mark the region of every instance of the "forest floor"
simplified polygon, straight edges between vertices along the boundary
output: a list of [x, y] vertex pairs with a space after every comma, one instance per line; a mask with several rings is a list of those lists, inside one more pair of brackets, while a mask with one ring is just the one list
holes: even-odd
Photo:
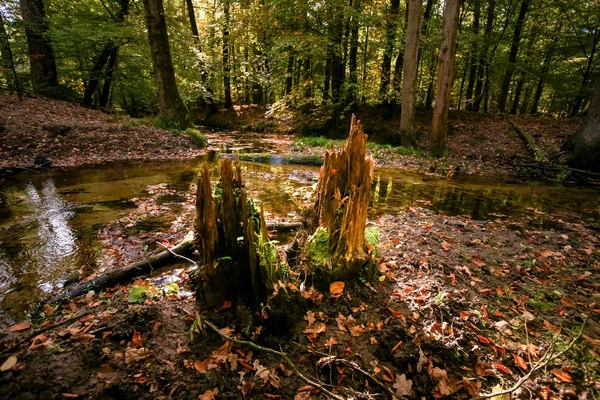
[[[512, 387], [522, 376], [533, 373], [515, 393], [521, 398], [562, 399], [599, 399], [600, 392], [600, 242], [597, 225], [565, 222], [556, 216], [538, 214], [519, 220], [500, 215], [487, 221], [475, 221], [467, 217], [439, 215], [420, 207], [370, 221], [380, 232], [378, 271], [375, 282], [346, 282], [342, 292], [290, 281], [277, 289], [298, 297], [298, 308], [282, 319], [280, 310], [266, 309], [253, 311], [226, 303], [202, 315], [227, 334], [287, 353], [297, 368], [344, 398], [391, 398], [391, 394], [408, 398], [468, 398]], [[324, 398], [323, 393], [305, 384], [289, 364], [273, 354], [223, 341], [216, 333], [196, 327], [197, 309], [192, 282], [180, 263], [176, 269], [73, 299], [69, 304], [44, 304], [44, 313], [32, 321], [21, 322], [0, 335], [0, 397], [26, 399], [171, 399], [255, 398], [259, 399]], [[194, 205], [193, 186], [187, 193], [156, 186], [147, 188], [151, 196], [140, 200], [129, 216], [109, 224], [97, 234], [103, 245], [100, 265], [107, 270], [131, 263], [163, 249], [147, 244], [157, 242], [173, 247], [191, 228]], [[500, 117], [455, 114], [451, 119], [450, 153], [470, 174], [493, 169], [496, 155], [503, 160], [528, 152]], [[93, 134], [119, 135], [119, 122], [110, 122], [110, 115], [65, 105], [52, 117], [52, 106], [35, 99], [24, 100], [28, 113], [2, 95], [0, 113], [5, 129], [2, 140], [3, 166], [30, 165], [38, 147], [14, 148], [19, 132], [28, 132], [30, 143], [38, 143], [46, 122], [71, 119], [68, 126], [76, 126], [80, 112], [91, 125], [115, 124], [114, 133], [102, 129]], [[164, 148], [164, 142], [152, 142], [152, 128], [132, 128], [135, 141], [119, 136], [123, 149], [147, 148], [147, 155], [192, 157], [200, 151], [180, 137], [168, 136], [172, 148]], [[534, 117], [516, 120], [526, 129], [540, 128], [539, 140], [550, 148], [561, 147], [549, 138], [553, 128], [560, 137], [576, 129], [577, 121], [561, 122]], [[83, 139], [89, 130], [74, 128], [75, 137], [91, 146], [85, 150], [88, 160], [128, 158], [118, 145], [102, 154], [95, 153], [97, 140]], [[169, 215], [170, 225], [152, 232], [134, 229], [151, 214]], [[55, 165], [74, 165], [87, 158], [69, 153], [66, 145], [57, 145]], [[265, 135], [281, 149], [289, 149], [295, 138], [281, 140], [281, 131]], [[184, 199], [183, 205], [158, 202], [166, 195]], [[208, 135], [226, 142], [244, 133]], [[406, 157], [387, 158], [380, 162], [400, 166]], [[409, 167], [432, 169], [424, 162], [405, 161]], [[481, 137], [482, 149], [468, 143], [469, 137]]]
[[[374, 283], [347, 282], [339, 298], [326, 287], [311, 288], [310, 278], [306, 284], [292, 280], [277, 289], [297, 296], [296, 310], [279, 310], [274, 306], [254, 311], [227, 303], [202, 315], [228, 334], [288, 353], [294, 365], [329, 389], [347, 398], [391, 398], [390, 393], [409, 398], [469, 398], [511, 387], [519, 378], [536, 369], [516, 394], [521, 398], [562, 399], [595, 399], [600, 393], [600, 240], [596, 226], [564, 222], [556, 216], [536, 214], [520, 221], [500, 215], [490, 221], [475, 221], [464, 217], [439, 215], [419, 207], [400, 214], [383, 216], [370, 223], [380, 230], [378, 276]], [[13, 326], [0, 340], [1, 361], [9, 370], [0, 373], [0, 398], [162, 399], [263, 398], [323, 399], [322, 394], [306, 385], [285, 361], [271, 354], [226, 342], [211, 331], [195, 328], [197, 306], [192, 282], [180, 263], [173, 270], [77, 298], [65, 305], [44, 304], [45, 316]], [[191, 229], [195, 191], [181, 192], [159, 185], [147, 188], [152, 197], [140, 199], [130, 215], [112, 223], [98, 233], [104, 247], [101, 256], [105, 270], [126, 265], [152, 254], [148, 241], [173, 246]], [[171, 223], [153, 233], [135, 229], [151, 214], [169, 215]], [[165, 196], [185, 198], [183, 203], [161, 203]], [[2, 350], [19, 340], [24, 340], [20, 347], [6, 352]], [[41, 333], [43, 328], [60, 321], [68, 322]], [[351, 365], [357, 366], [372, 376], [368, 379]]]

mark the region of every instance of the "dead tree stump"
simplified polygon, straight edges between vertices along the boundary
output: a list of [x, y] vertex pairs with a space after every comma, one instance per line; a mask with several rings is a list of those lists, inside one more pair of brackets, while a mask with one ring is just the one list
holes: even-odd
[[210, 172], [206, 164], [199, 174], [196, 203], [195, 238], [196, 247], [200, 256], [202, 267], [199, 277], [197, 298], [201, 299], [204, 307], [215, 307], [226, 301], [236, 302], [241, 301], [252, 308], [266, 299], [266, 289], [271, 287], [278, 277], [278, 265], [274, 248], [266, 235], [266, 224], [262, 215], [256, 209], [253, 201], [247, 196], [242, 179], [241, 165], [238, 157], [235, 162], [228, 158], [221, 160], [221, 174], [219, 182], [213, 190], [210, 180]]
[[314, 233], [309, 239], [308, 250], [308, 259], [310, 265], [334, 279], [338, 279], [357, 275], [360, 271], [372, 258], [370, 247], [365, 239], [365, 231], [373, 174], [373, 160], [366, 155], [367, 136], [363, 131], [362, 125], [353, 114], [348, 143], [340, 149], [332, 148], [326, 151], [323, 165], [321, 169], [316, 195], [314, 228], [316, 226]]

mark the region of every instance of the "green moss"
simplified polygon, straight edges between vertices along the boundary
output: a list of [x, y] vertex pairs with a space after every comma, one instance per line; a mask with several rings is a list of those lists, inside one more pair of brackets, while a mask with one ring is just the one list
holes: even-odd
[[368, 245], [373, 246], [374, 250], [374, 253], [377, 257], [379, 255], [379, 251], [378, 247], [379, 243], [379, 229], [376, 227], [367, 227], [365, 230], [365, 240], [367, 244]]
[[189, 128], [184, 131], [186, 136], [195, 144], [199, 147], [202, 148], [206, 147], [208, 143], [207, 139], [204, 136], [199, 130], [193, 128]]
[[311, 266], [316, 267], [323, 267], [328, 266], [331, 258], [331, 253], [329, 245], [329, 234], [325, 228], [319, 227], [309, 239], [308, 244], [308, 261]]

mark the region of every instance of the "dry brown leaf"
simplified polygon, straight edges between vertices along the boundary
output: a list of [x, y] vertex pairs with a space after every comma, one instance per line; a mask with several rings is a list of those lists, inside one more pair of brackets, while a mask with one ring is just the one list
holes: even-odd
[[194, 363], [194, 368], [199, 372], [203, 374], [207, 372], [206, 362], [204, 361], [196, 360]]
[[313, 324], [314, 323], [316, 319], [315, 318], [314, 313], [312, 310], [308, 310], [306, 315], [304, 318], [308, 323], [309, 326]]
[[137, 349], [131, 348], [126, 349], [125, 356], [125, 362], [127, 365], [138, 362], [146, 358], [152, 354], [152, 351], [148, 350], [150, 349], [141, 348]]
[[215, 397], [219, 392], [218, 387], [215, 387], [215, 388], [211, 390], [207, 390], [202, 394], [199, 396], [199, 400], [213, 400]]
[[8, 358], [0, 367], [0, 371], [3, 372], [7, 371], [11, 369], [17, 364], [18, 360], [18, 358], [14, 355], [9, 357]]
[[560, 326], [556, 326], [550, 323], [549, 321], [545, 320], [543, 322], [546, 329], [553, 332], [558, 333], [561, 331], [561, 327]]
[[447, 371], [442, 369], [438, 367], [436, 367], [432, 370], [431, 375], [432, 377], [439, 380], [447, 380], [448, 378]]
[[10, 332], [14, 332], [26, 330], [30, 328], [31, 327], [31, 323], [27, 321], [24, 321], [20, 323], [12, 326], [9, 329]]
[[137, 346], [138, 347], [143, 347], [143, 340], [142, 340], [140, 332], [136, 331], [135, 330], [133, 336], [132, 340], [133, 344]]
[[554, 370], [549, 371], [561, 381], [567, 383], [572, 383], [572, 378], [570, 374], [566, 372], [561, 369], [552, 369]]
[[55, 311], [55, 308], [49, 305], [50, 304], [45, 304], [43, 307], [44, 312], [48, 317], [52, 315]]
[[326, 327], [325, 323], [320, 322], [316, 322], [314, 326], [310, 327], [307, 327], [303, 332], [307, 337], [310, 341], [312, 341], [316, 339], [318, 335], [318, 334], [322, 333], [326, 331]]
[[393, 388], [396, 389], [396, 395], [401, 396], [399, 397], [406, 396], [410, 396], [410, 395], [412, 388], [412, 384], [413, 384], [412, 380], [407, 380], [405, 374], [400, 375], [396, 374], [395, 384], [394, 382]]
[[330, 294], [331, 298], [337, 299], [338, 298], [342, 295], [345, 287], [345, 283], [341, 281], [335, 281], [337, 282], [333, 282], [330, 286]]
[[348, 328], [352, 337], [357, 337], [361, 335], [365, 332], [366, 332], [366, 328], [361, 323], [361, 325], [350, 327], [348, 327]]
[[97, 373], [99, 379], [108, 379], [112, 377], [115, 373], [115, 371], [110, 364], [102, 364], [100, 372]]
[[442, 241], [441, 245], [442, 247], [446, 252], [450, 251], [451, 247], [451, 245], [445, 241]]
[[515, 364], [520, 368], [524, 370], [527, 370], [528, 368], [527, 362], [521, 357], [520, 356], [516, 354], [512, 354]]

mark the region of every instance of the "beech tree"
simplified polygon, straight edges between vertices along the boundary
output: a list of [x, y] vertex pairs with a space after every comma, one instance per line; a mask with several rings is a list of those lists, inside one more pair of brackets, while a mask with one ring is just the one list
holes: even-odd
[[444, 8], [443, 19], [443, 37], [439, 52], [441, 61], [438, 78], [436, 98], [433, 113], [432, 125], [433, 143], [433, 153], [437, 155], [443, 154], [446, 150], [447, 134], [447, 123], [455, 60], [455, 51], [458, 28], [459, 6], [459, 0], [447, 0]]
[[415, 126], [414, 122], [415, 118], [415, 98], [417, 78], [419, 39], [421, 28], [422, 4], [421, 0], [408, 0], [408, 22], [406, 30], [406, 37], [404, 50], [403, 71], [402, 96], [402, 104], [400, 128], [401, 134], [401, 143], [405, 146], [413, 146], [415, 141]]
[[54, 53], [48, 32], [48, 26], [44, 4], [42, 0], [20, 0], [20, 5], [26, 34], [29, 53], [30, 69], [30, 76], [33, 90], [38, 93], [50, 93], [52, 88], [58, 87], [57, 71]]
[[182, 127], [189, 125], [189, 116], [188, 111], [178, 91], [176, 83], [174, 70], [172, 61], [162, 0], [143, 0], [148, 35], [157, 86], [160, 112], [166, 117]]

